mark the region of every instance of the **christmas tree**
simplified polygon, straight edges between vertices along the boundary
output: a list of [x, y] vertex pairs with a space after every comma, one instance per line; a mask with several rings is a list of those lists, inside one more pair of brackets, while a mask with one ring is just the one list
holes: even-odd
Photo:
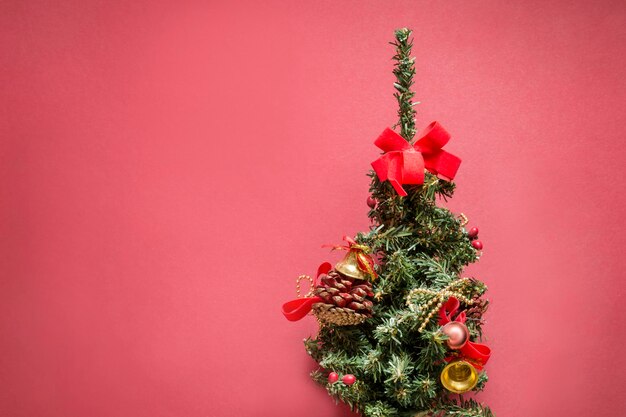
[[483, 315], [488, 303], [482, 296], [486, 290], [485, 285], [476, 279], [460, 275], [467, 265], [478, 260], [483, 244], [477, 239], [478, 228], [466, 229], [467, 219], [464, 215], [456, 215], [436, 203], [452, 196], [455, 186], [452, 181], [461, 162], [459, 158], [441, 149], [451, 137], [439, 123], [433, 122], [421, 133], [416, 135], [413, 84], [415, 70], [410, 29], [400, 29], [395, 32], [395, 96], [399, 105], [398, 133], [387, 128], [374, 143], [385, 152], [372, 165], [369, 205], [372, 224], [370, 231], [347, 239], [347, 245], [335, 247], [347, 251], [346, 257], [333, 267], [327, 263], [322, 264], [315, 279], [309, 278], [312, 289], [308, 296], [285, 303], [282, 311], [289, 320], [299, 320], [312, 309], [320, 324], [319, 335], [304, 340], [307, 352], [320, 366], [311, 375], [334, 398], [347, 404], [361, 415], [371, 417], [396, 416], [492, 416], [491, 410], [473, 399], [464, 399], [462, 393], [482, 390], [487, 380], [484, 366], [491, 353], [487, 346], [477, 342], [482, 336]]

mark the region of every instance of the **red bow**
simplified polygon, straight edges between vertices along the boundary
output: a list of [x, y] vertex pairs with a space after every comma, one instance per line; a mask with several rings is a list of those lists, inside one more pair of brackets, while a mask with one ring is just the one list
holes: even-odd
[[371, 249], [364, 245], [358, 244], [354, 239], [349, 236], [343, 236], [343, 240], [347, 242], [347, 245], [322, 245], [322, 247], [332, 247], [333, 250], [345, 250], [355, 252], [359, 269], [370, 276], [372, 280], [375, 280], [378, 276], [374, 269], [374, 262], [371, 256], [366, 253]]
[[[283, 315], [290, 321], [298, 321], [308, 314], [311, 309], [313, 304], [323, 301], [318, 297], [306, 297], [304, 298], [298, 298], [290, 301], [283, 304], [282, 309]], [[328, 273], [332, 268], [332, 264], [325, 262], [318, 267], [317, 275], [312, 287], [313, 289], [320, 275]]]
[[[468, 341], [460, 350], [460, 356], [467, 360], [479, 370], [485, 365], [490, 357], [491, 351], [489, 347], [483, 344]], [[464, 311], [459, 313], [453, 320], [453, 317], [460, 307], [460, 301], [454, 297], [450, 297], [440, 310], [439, 314], [440, 318], [439, 323], [442, 326], [452, 321], [457, 321], [463, 323], [466, 321], [466, 316]], [[457, 358], [456, 357], [445, 358], [449, 361]]]
[[371, 164], [381, 182], [388, 180], [400, 196], [406, 196], [407, 192], [403, 189], [402, 184], [424, 184], [424, 168], [434, 174], [447, 180], [453, 179], [461, 163], [461, 159], [443, 150], [442, 147], [449, 141], [451, 136], [438, 122], [434, 121], [425, 128], [419, 135], [413, 146], [401, 136], [389, 128], [386, 128], [374, 143], [386, 153]]

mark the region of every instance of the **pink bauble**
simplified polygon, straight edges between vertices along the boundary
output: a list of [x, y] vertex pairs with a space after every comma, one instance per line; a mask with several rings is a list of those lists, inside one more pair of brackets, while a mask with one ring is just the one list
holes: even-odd
[[350, 374], [343, 375], [342, 382], [347, 385], [351, 385], [355, 383], [356, 382], [356, 378], [354, 375]]
[[473, 247], [478, 250], [482, 250], [483, 249], [483, 245], [481, 241], [477, 240], [475, 240], [471, 242], [472, 247]]
[[449, 348], [455, 350], [461, 349], [469, 340], [469, 332], [465, 324], [456, 321], [452, 321], [443, 326], [441, 332], [448, 336], [446, 343]]
[[339, 378], [338, 374], [335, 372], [330, 372], [328, 376], [328, 382], [332, 384], [333, 383], [337, 382]]

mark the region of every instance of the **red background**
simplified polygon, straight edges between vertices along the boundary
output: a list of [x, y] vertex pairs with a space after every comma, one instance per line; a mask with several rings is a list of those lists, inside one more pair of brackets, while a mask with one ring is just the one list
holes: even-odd
[[491, 286], [487, 333], [494, 354], [488, 366], [491, 380], [481, 398], [501, 417], [615, 415], [626, 406], [624, 344], [624, 179], [626, 2], [620, 1], [444, 1], [186, 2], [172, 1], [5, 1], [0, 4], [1, 55], [0, 150], [0, 416], [346, 416], [307, 376], [313, 366], [300, 341], [317, 329], [313, 319], [291, 324], [279, 314], [280, 303], [293, 297], [295, 276], [313, 272], [322, 260], [337, 259], [319, 246], [368, 227], [366, 208], [369, 163], [378, 153], [371, 141], [395, 119], [389, 42], [396, 27], [414, 28], [419, 126], [437, 118], [454, 134], [447, 149], [463, 158], [453, 210], [467, 214], [485, 244], [485, 257], [469, 271]]

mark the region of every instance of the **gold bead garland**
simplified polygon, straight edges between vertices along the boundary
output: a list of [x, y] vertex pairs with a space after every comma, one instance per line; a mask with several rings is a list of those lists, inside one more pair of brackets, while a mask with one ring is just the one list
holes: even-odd
[[[476, 302], [463, 294], [463, 289], [472, 282], [470, 278], [462, 278], [452, 282], [442, 290], [437, 291], [421, 288], [412, 289], [406, 297], [406, 303], [410, 310], [417, 314], [418, 316], [422, 316], [427, 311], [429, 311], [422, 323], [418, 331], [422, 334], [430, 320], [441, 308], [444, 302], [448, 299], [453, 296], [468, 305], [472, 305]], [[426, 303], [417, 307], [412, 303], [412, 299], [416, 296], [421, 294], [432, 295], [433, 297]]]
[[300, 275], [296, 280], [296, 290], [297, 298], [301, 298], [301, 281], [306, 280], [308, 280], [310, 284], [309, 290], [305, 297], [309, 297], [312, 296], [314, 289], [314, 284], [313, 280], [310, 276], [306, 275]]
[[460, 221], [461, 226], [464, 227], [469, 223], [469, 220], [465, 214], [461, 213], [458, 217]]

